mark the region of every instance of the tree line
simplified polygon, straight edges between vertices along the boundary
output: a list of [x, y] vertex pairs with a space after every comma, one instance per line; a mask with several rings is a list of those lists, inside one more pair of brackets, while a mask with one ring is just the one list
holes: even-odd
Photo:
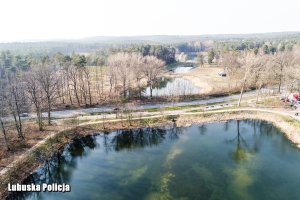
[[121, 52], [134, 53], [138, 53], [144, 56], [154, 56], [161, 60], [163, 60], [166, 64], [170, 64], [175, 62], [175, 56], [176, 50], [174, 47], [166, 45], [152, 45], [146, 44], [148, 45], [132, 45], [129, 47], [128, 48], [124, 48], [110, 49], [110, 52]]
[[228, 81], [229, 87], [239, 85], [240, 89], [240, 97], [238, 105], [240, 105], [243, 93], [247, 87], [251, 87], [257, 90], [257, 100], [259, 96], [262, 88], [269, 86], [277, 86], [277, 92], [282, 93], [283, 86], [285, 86], [285, 92], [289, 93], [295, 91], [300, 92], [300, 45], [296, 45], [292, 48], [288, 48], [272, 53], [266, 52], [263, 47], [257, 50], [231, 51], [225, 51], [221, 53], [220, 60], [220, 64], [223, 68], [229, 78]]
[[[24, 139], [25, 135], [22, 120], [22, 115], [27, 112], [35, 113], [39, 130], [43, 130], [45, 121], [51, 125], [51, 111], [62, 105], [66, 108], [73, 106], [90, 106], [105, 102], [119, 102], [134, 98], [142, 99], [144, 87], [149, 87], [151, 98], [153, 89], [159, 78], [162, 74], [167, 60], [173, 57], [174, 50], [167, 50], [161, 47], [153, 47], [151, 45], [138, 47], [134, 50], [118, 51], [113, 51], [109, 53], [97, 52], [88, 55], [72, 53], [71, 55], [59, 53], [44, 56], [28, 55], [17, 55], [7, 51], [0, 53], [0, 127], [7, 145], [6, 130], [8, 121], [12, 121], [19, 138]], [[299, 75], [300, 67], [300, 48], [296, 45], [290, 48], [277, 46], [276, 51], [267, 51], [264, 45], [258, 48], [241, 50], [221, 50], [217, 52], [212, 49], [207, 54], [211, 56], [212, 61], [217, 59], [218, 64], [222, 66], [228, 77], [228, 88], [235, 87], [240, 87], [241, 101], [243, 93], [249, 86], [257, 90], [259, 96], [262, 87], [278, 85], [278, 91], [282, 92], [282, 86], [286, 86], [289, 91], [300, 91], [300, 79]], [[165, 52], [164, 56], [168, 59], [160, 59], [160, 52]]]
[[[8, 52], [2, 53], [1, 66], [0, 91], [0, 124], [6, 145], [7, 144], [6, 129], [6, 125], [12, 120], [19, 138], [24, 139], [25, 135], [23, 128], [22, 117], [25, 113], [31, 112], [36, 114], [36, 120], [40, 131], [44, 130], [44, 119], [47, 118], [47, 124], [51, 125], [51, 111], [60, 105], [71, 106], [90, 106], [108, 101], [113, 102], [125, 100], [132, 97], [143, 98], [142, 91], [144, 87], [149, 87], [151, 92], [150, 97], [152, 97], [152, 91], [155, 83], [164, 70], [165, 62], [152, 55], [143, 56], [142, 54], [121, 52], [110, 55], [106, 61], [103, 55], [97, 56], [93, 55], [93, 60], [88, 56], [78, 54], [66, 55], [58, 53], [50, 57], [45, 57], [32, 59], [25, 67], [21, 67], [16, 60], [17, 56], [13, 56]], [[88, 66], [88, 62], [94, 62], [95, 66]], [[47, 112], [47, 117], [42, 114]]]

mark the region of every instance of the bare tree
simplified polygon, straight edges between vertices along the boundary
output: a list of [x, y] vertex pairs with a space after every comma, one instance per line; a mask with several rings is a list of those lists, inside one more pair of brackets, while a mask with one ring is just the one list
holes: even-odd
[[70, 77], [71, 77], [70, 73], [70, 69], [72, 65], [71, 62], [71, 57], [69, 56], [65, 56], [64, 59], [64, 61], [61, 67], [63, 82], [63, 87], [65, 87], [66, 95], [69, 100], [71, 105], [73, 105], [72, 95], [71, 88], [71, 84]]
[[[131, 77], [133, 76], [133, 67], [134, 67], [136, 63], [135, 58], [135, 54], [123, 53], [118, 53], [109, 57], [108, 62], [109, 68], [110, 66], [110, 80], [115, 82], [115, 87], [117, 86], [119, 81], [122, 88], [122, 93], [124, 100], [127, 96], [127, 94], [129, 90], [129, 86], [131, 81]], [[112, 86], [112, 81], [111, 84]]]
[[108, 61], [109, 69], [110, 90], [110, 94], [114, 85], [116, 93], [118, 85], [122, 88], [122, 92], [123, 98], [126, 98], [129, 93], [130, 89], [134, 86], [138, 89], [139, 95], [141, 98], [142, 84], [143, 77], [147, 80], [147, 84], [150, 88], [150, 93], [151, 98], [154, 84], [158, 77], [163, 71], [164, 62], [160, 60], [153, 56], [149, 56], [143, 57], [139, 54], [133, 53], [132, 54], [126, 53], [118, 53], [109, 57]]
[[256, 88], [257, 95], [256, 96], [256, 103], [257, 105], [258, 101], [261, 91], [262, 87], [272, 84], [273, 75], [271, 74], [267, 64], [268, 62], [269, 57], [265, 55], [258, 55], [258, 53], [255, 57], [256, 61], [254, 62], [260, 62], [255, 66], [257, 67], [253, 74], [252, 75], [254, 84]]
[[38, 80], [39, 77], [38, 76], [39, 72], [35, 71], [31, 71], [31, 72], [26, 73], [25, 77], [26, 89], [28, 96], [30, 100], [33, 104], [35, 109], [35, 112], [37, 116], [37, 121], [39, 128], [40, 131], [43, 131], [43, 118], [42, 113], [44, 105], [44, 102], [46, 98], [44, 96], [44, 92], [41, 85]]
[[[105, 63], [103, 59], [97, 59], [95, 69], [96, 84], [96, 88], [98, 95], [98, 99], [100, 100], [102, 100], [100, 99], [104, 97], [104, 84], [105, 78], [104, 74], [105, 76], [104, 69], [104, 63]], [[100, 70], [100, 74], [99, 72]]]
[[59, 78], [56, 70], [53, 66], [47, 65], [42, 65], [44, 66], [40, 66], [38, 70], [36, 72], [36, 77], [43, 93], [45, 97], [47, 106], [48, 124], [49, 126], [51, 123], [51, 114], [52, 108], [55, 103], [57, 98], [58, 98], [58, 88]]
[[281, 93], [282, 84], [284, 81], [286, 71], [285, 71], [287, 67], [291, 64], [292, 58], [292, 52], [288, 50], [286, 50], [282, 52], [277, 52], [273, 57], [274, 68], [276, 73], [275, 74], [275, 79], [279, 80], [278, 81], [278, 92]]
[[221, 64], [223, 67], [223, 71], [227, 73], [226, 74], [228, 77], [228, 85], [229, 89], [230, 89], [232, 85], [232, 81], [239, 78], [239, 73], [237, 73], [241, 66], [241, 64], [239, 61], [239, 56], [238, 52], [234, 51], [225, 51], [227, 52], [223, 52], [221, 56], [222, 58]]
[[91, 85], [90, 70], [86, 67], [84, 67], [83, 70], [85, 77], [85, 79], [87, 83], [87, 88], [89, 99], [89, 105], [92, 105], [92, 98], [91, 89]]
[[123, 98], [125, 99], [127, 95], [127, 92], [130, 79], [131, 72], [130, 59], [130, 55], [126, 53], [120, 53], [116, 55], [116, 60], [115, 60], [117, 65], [116, 65], [118, 69], [118, 77], [119, 77], [122, 84], [123, 90]]
[[77, 67], [73, 65], [69, 67], [68, 74], [71, 86], [72, 86], [74, 91], [75, 97], [77, 101], [78, 106], [80, 107], [81, 103], [79, 98], [79, 94], [77, 93], [79, 93], [78, 89], [79, 85], [78, 80], [79, 78]]
[[243, 76], [241, 86], [240, 95], [237, 106], [240, 106], [243, 95], [246, 85], [247, 81], [249, 82], [255, 73], [260, 70], [263, 65], [259, 57], [255, 56], [256, 55], [252, 52], [249, 52], [245, 51], [241, 53], [240, 59], [241, 65], [242, 63], [240, 70], [242, 72]]
[[5, 85], [4, 81], [1, 81], [0, 90], [0, 125], [2, 132], [4, 140], [5, 145], [7, 150], [9, 151], [10, 149], [8, 142], [6, 131], [6, 128], [4, 118], [9, 116], [7, 112], [5, 99], [3, 95], [4, 95], [6, 87], [3, 85]]
[[131, 57], [131, 67], [133, 79], [134, 80], [137, 87], [138, 94], [141, 99], [142, 95], [142, 82], [141, 82], [144, 77], [143, 68], [144, 70], [144, 60], [142, 56], [143, 55], [137, 54], [132, 54]]
[[295, 87], [298, 92], [300, 92], [300, 45], [295, 45], [293, 49], [293, 59], [291, 67], [289, 70], [287, 70], [294, 81], [295, 83]]
[[[0, 116], [0, 124], [3, 135], [4, 141], [7, 151], [11, 150], [10, 149], [8, 142], [6, 131], [6, 129], [3, 118]], [[2, 112], [1, 110], [0, 112]]]
[[114, 85], [116, 87], [117, 78], [116, 77], [116, 71], [114, 67], [110, 67], [109, 70], [109, 75], [108, 73], [109, 79], [110, 88], [109, 91], [109, 97], [110, 97], [114, 96], [112, 94]]
[[150, 97], [152, 97], [153, 93], [152, 95], [154, 85], [159, 75], [163, 72], [163, 68], [165, 63], [161, 60], [160, 60], [153, 56], [146, 56], [144, 59], [144, 64], [143, 71], [145, 76], [147, 80], [147, 85], [149, 86], [150, 90]]
[[18, 134], [18, 137], [24, 139], [23, 126], [21, 116], [22, 113], [26, 111], [26, 100], [24, 88], [24, 85], [22, 81], [19, 76], [20, 75], [14, 75], [10, 77], [8, 77], [8, 91], [5, 97], [7, 101], [7, 104], [11, 114], [12, 114], [15, 122], [15, 126]]

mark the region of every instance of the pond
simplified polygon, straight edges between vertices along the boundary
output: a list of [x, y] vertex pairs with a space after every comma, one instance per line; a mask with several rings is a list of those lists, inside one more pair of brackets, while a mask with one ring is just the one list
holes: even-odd
[[186, 73], [190, 71], [190, 70], [194, 68], [192, 67], [178, 67], [176, 68], [175, 68], [174, 72], [177, 73]]
[[69, 200], [86, 199], [109, 200], [136, 200], [181, 199], [225, 200], [234, 199], [250, 200], [259, 199], [277, 200], [288, 199], [298, 199], [300, 195], [300, 152], [285, 138], [281, 132], [270, 123], [257, 120], [236, 121], [222, 122], [200, 125], [193, 125], [189, 127], [149, 128], [130, 130], [116, 131], [106, 134], [86, 137], [66, 146], [62, 153], [54, 156], [49, 163], [35, 172], [27, 181], [38, 183], [67, 183], [71, 185], [71, 192], [59, 193], [52, 192], [30, 193], [19, 193], [11, 199], [34, 199], [53, 200], [62, 199]]
[[[201, 89], [200, 88], [195, 86], [191, 81], [181, 78], [167, 78], [163, 77], [158, 81], [153, 90], [153, 96], [169, 96], [186, 95], [199, 94], [199, 93]], [[144, 93], [146, 96], [150, 96], [150, 89], [151, 88], [147, 87], [144, 92]]]

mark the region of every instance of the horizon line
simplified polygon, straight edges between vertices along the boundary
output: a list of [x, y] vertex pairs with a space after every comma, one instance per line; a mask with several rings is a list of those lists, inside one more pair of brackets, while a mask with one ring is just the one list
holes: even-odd
[[78, 41], [92, 38], [101, 37], [122, 38], [143, 37], [160, 36], [181, 37], [186, 37], [190, 36], [199, 37], [216, 36], [237, 35], [254, 35], [275, 34], [300, 34], [300, 31], [296, 30], [298, 31], [280, 31], [262, 32], [258, 32], [238, 33], [217, 33], [197, 34], [155, 34], [125, 35], [96, 35], [86, 36], [74, 38], [63, 38], [43, 39], [25, 39], [9, 41], [0, 41], [0, 44], [21, 43], [29, 43], [50, 42], [57, 42]]

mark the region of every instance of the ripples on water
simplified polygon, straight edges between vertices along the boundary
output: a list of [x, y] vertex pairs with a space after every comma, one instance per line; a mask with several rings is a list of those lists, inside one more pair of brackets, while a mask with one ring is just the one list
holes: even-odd
[[298, 199], [300, 192], [298, 188], [300, 184], [300, 152], [288, 142], [284, 136], [271, 124], [263, 121], [255, 120], [245, 120], [215, 123], [178, 128], [151, 128], [117, 131], [107, 134], [86, 137], [79, 140], [75, 140], [73, 144], [66, 146], [62, 154], [58, 154], [42, 168], [28, 178], [27, 182], [43, 183], [62, 182], [71, 184], [72, 192], [68, 193], [20, 193], [12, 199], [41, 199], [46, 200], [53, 199], [90, 199], [125, 200], [144, 199], [148, 200], [167, 199], [217, 199], [221, 200], [232, 199], [250, 200], [255, 199]]

